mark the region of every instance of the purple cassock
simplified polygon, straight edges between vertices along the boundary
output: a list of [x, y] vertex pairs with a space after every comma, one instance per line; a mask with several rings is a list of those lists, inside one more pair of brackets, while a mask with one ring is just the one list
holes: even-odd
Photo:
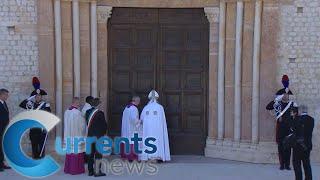
[[67, 174], [75, 175], [85, 173], [85, 153], [81, 153], [77, 154], [67, 154], [66, 157], [64, 171]]
[[130, 161], [134, 161], [134, 160], [138, 161], [138, 155], [135, 153], [134, 148], [134, 144], [130, 144], [130, 153], [128, 154], [125, 153], [125, 144], [123, 143], [121, 143], [120, 147], [120, 151], [121, 155], [120, 153], [122, 159], [126, 159]]

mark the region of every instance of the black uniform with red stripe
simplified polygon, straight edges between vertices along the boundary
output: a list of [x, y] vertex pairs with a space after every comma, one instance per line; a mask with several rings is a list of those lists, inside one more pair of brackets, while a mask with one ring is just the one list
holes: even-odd
[[[31, 129], [30, 130], [29, 136], [32, 146], [32, 154], [34, 159], [36, 159], [43, 158], [45, 155], [45, 148], [43, 151], [42, 156], [41, 153], [42, 147], [44, 146], [45, 140], [47, 133], [45, 129], [37, 128], [33, 128]], [[23, 101], [22, 101], [19, 106], [22, 108], [30, 110], [30, 108], [34, 110], [39, 109], [39, 110], [43, 110], [49, 112], [51, 112], [50, 104], [45, 102], [44, 103], [40, 102], [36, 102], [30, 101], [27, 99]], [[39, 108], [40, 104], [42, 106]]]
[[[276, 141], [278, 145], [278, 147], [279, 159], [281, 168], [288, 168], [290, 167], [291, 149], [292, 148], [286, 148], [283, 146], [283, 142], [284, 138], [290, 134], [290, 123], [291, 119], [290, 112], [290, 108], [291, 108], [293, 107], [293, 103], [291, 103], [290, 107], [284, 113], [277, 121], [276, 124]], [[274, 101], [271, 101], [266, 107], [267, 110], [274, 110]], [[289, 103], [280, 101], [281, 111], [285, 110], [285, 109]]]

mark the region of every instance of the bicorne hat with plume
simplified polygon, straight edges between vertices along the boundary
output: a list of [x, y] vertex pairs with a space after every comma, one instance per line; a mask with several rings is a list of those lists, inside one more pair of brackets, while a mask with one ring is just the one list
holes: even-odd
[[282, 81], [281, 81], [284, 87], [285, 88], [283, 88], [278, 91], [277, 91], [276, 95], [282, 95], [286, 93], [290, 94], [288, 95], [293, 95], [292, 91], [290, 90], [289, 89], [289, 77], [287, 75], [283, 75], [282, 77]]
[[32, 82], [32, 84], [34, 88], [34, 90], [31, 94], [31, 96], [37, 95], [39, 94], [43, 96], [48, 94], [47, 93], [47, 92], [40, 88], [40, 81], [37, 77], [33, 77]]

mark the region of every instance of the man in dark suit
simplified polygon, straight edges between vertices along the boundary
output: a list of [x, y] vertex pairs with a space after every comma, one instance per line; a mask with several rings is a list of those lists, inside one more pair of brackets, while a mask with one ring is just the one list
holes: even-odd
[[314, 119], [310, 116], [307, 113], [307, 107], [303, 105], [303, 106], [300, 107], [301, 111], [301, 115], [299, 117], [299, 122], [302, 130], [298, 131], [297, 135], [302, 141], [302, 143], [297, 143], [297, 146], [293, 148], [293, 163], [296, 179], [297, 180], [302, 180], [302, 174], [301, 161], [303, 166], [305, 174], [305, 180], [312, 180], [312, 171], [310, 163], [310, 155], [312, 148], [312, 135], [314, 127]]
[[8, 107], [6, 103], [6, 99], [7, 100], [9, 95], [9, 91], [6, 89], [0, 89], [0, 172], [4, 171], [4, 169], [10, 169], [10, 167], [6, 166], [4, 163], [4, 156], [2, 148], [3, 134], [6, 128], [9, 123], [9, 112]]
[[[98, 109], [99, 104], [101, 103], [99, 99], [100, 98], [95, 98], [92, 103], [92, 108], [86, 111], [87, 132], [87, 136], [90, 137], [95, 137], [98, 139], [106, 134], [107, 130], [107, 125], [105, 117], [104, 112]], [[102, 172], [101, 167], [101, 161], [103, 156], [96, 150], [95, 143], [93, 143], [91, 148], [91, 153], [88, 157], [88, 166], [89, 176], [96, 176], [94, 177], [106, 176], [106, 174]]]

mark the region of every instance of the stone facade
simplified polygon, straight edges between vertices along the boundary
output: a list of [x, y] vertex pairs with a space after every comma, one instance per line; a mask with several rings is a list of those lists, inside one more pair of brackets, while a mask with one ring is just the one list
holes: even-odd
[[[320, 138], [319, 124], [320, 108], [320, 70], [319, 54], [320, 26], [320, 0], [298, 0], [281, 2], [266, 0], [263, 6], [262, 22], [260, 78], [260, 105], [259, 144], [251, 144], [251, 119], [252, 67], [254, 15], [254, 1], [245, 1], [244, 8], [242, 67], [242, 107], [241, 142], [233, 142], [234, 132], [233, 106], [234, 86], [234, 64], [236, 13], [236, 3], [229, 0], [226, 9], [226, 87], [226, 113], [224, 135], [225, 141], [216, 141], [217, 134], [217, 82], [213, 81], [209, 84], [210, 98], [209, 108], [214, 110], [209, 111], [209, 137], [215, 137], [212, 139], [208, 138], [207, 145], [214, 147], [206, 151], [209, 156], [252, 162], [265, 162], [272, 163], [277, 161], [276, 148], [274, 141], [274, 125], [272, 117], [265, 110], [266, 103], [272, 99], [275, 91], [282, 86], [280, 81], [283, 74], [288, 74], [290, 79], [290, 86], [295, 94], [294, 99], [300, 104], [309, 104], [310, 114], [316, 118], [316, 126], [314, 136], [314, 159], [319, 162]], [[31, 80], [32, 76], [40, 76], [43, 86], [50, 94], [49, 98], [53, 108], [55, 99], [54, 40], [54, 23], [53, 0], [1, 0], [0, 5], [0, 86], [10, 90], [11, 96], [8, 103], [13, 116], [22, 110], [17, 106], [19, 102], [28, 96], [32, 89]], [[99, 95], [106, 101], [103, 108], [107, 105], [107, 88], [108, 83], [107, 62], [107, 33], [107, 20], [111, 15], [111, 6], [124, 7], [161, 7], [176, 8], [205, 7], [205, 11], [210, 23], [210, 58], [211, 64], [209, 73], [213, 80], [217, 79], [217, 69], [219, 38], [219, 1], [215, 0], [194, 1], [190, 0], [183, 2], [179, 0], [169, 1], [148, 1], [140, 0], [128, 1], [116, 0], [112, 1], [102, 0], [98, 3], [98, 85]], [[73, 92], [73, 71], [72, 18], [71, 1], [61, 1], [62, 31], [63, 89], [64, 104], [63, 109], [68, 105]], [[86, 1], [80, 3], [81, 63], [87, 66], [81, 66], [82, 73], [90, 71], [88, 67], [90, 60], [90, 26], [89, 22], [90, 10], [90, 4]], [[84, 76], [81, 81], [81, 96], [86, 96], [90, 91], [90, 76]]]
[[33, 89], [31, 82], [32, 77], [38, 75], [38, 47], [36, 26], [37, 24], [37, 0], [1, 0], [0, 3], [0, 87], [7, 88], [10, 92], [10, 96], [8, 104], [12, 116], [22, 110], [18, 107], [18, 103], [27, 97]]
[[[290, 79], [291, 87], [295, 95], [294, 98], [298, 104], [305, 104], [309, 106], [309, 114], [315, 117], [314, 142], [314, 147], [315, 151], [313, 153], [314, 159], [320, 160], [319, 156], [320, 142], [320, 130], [319, 132], [320, 125], [319, 121], [320, 113], [320, 58], [320, 48], [319, 44], [320, 38], [320, 0], [296, 0], [294, 3], [281, 5], [281, 32], [279, 35], [279, 48], [280, 46], [278, 61], [278, 77], [281, 78], [282, 74], [288, 74]], [[279, 87], [280, 85], [280, 79], [279, 81]]]

